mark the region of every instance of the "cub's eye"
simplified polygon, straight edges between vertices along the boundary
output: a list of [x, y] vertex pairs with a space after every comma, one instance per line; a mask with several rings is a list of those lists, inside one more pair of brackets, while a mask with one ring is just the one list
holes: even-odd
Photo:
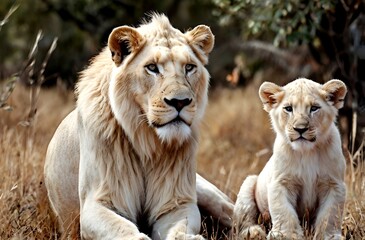
[[185, 70], [186, 74], [192, 72], [196, 67], [196, 65], [192, 64], [186, 64], [185, 66]]
[[149, 64], [145, 66], [146, 69], [151, 72], [158, 74], [159, 72], [158, 66], [155, 64]]
[[315, 112], [319, 110], [321, 108], [318, 106], [311, 106], [310, 111], [311, 112]]
[[292, 106], [287, 106], [283, 108], [285, 109], [284, 110], [287, 112], [292, 112], [293, 110]]

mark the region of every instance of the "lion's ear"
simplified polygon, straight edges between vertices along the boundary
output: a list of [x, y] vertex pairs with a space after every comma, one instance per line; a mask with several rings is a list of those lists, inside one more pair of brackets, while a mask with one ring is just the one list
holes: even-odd
[[260, 87], [259, 91], [259, 95], [264, 107], [265, 111], [269, 112], [272, 109], [276, 107], [279, 102], [280, 102], [284, 95], [284, 91], [283, 91], [282, 87], [270, 82], [264, 82]]
[[141, 35], [137, 30], [131, 27], [127, 26], [122, 26], [114, 29], [109, 36], [108, 41], [108, 46], [111, 52], [113, 61], [118, 66], [124, 59], [127, 56], [131, 53], [134, 53], [140, 50], [144, 43], [144, 39]]
[[347, 91], [346, 85], [340, 80], [336, 79], [334, 79], [325, 83], [322, 88], [325, 92], [325, 100], [338, 109], [342, 108], [344, 104], [344, 99], [346, 95]]
[[211, 31], [209, 27], [204, 25], [198, 25], [198, 26], [191, 30], [185, 33], [185, 35], [187, 38], [189, 45], [192, 47], [196, 54], [200, 55], [199, 57], [205, 65], [207, 62], [209, 53], [212, 51], [214, 44], [214, 40], [215, 38]]

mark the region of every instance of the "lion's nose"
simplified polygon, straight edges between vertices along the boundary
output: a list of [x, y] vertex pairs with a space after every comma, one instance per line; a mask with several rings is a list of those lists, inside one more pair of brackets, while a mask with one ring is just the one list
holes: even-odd
[[307, 128], [294, 128], [294, 130], [298, 132], [300, 134], [306, 133], [305, 132], [309, 129]]
[[192, 99], [187, 98], [183, 99], [171, 98], [173, 99], [164, 98], [164, 101], [169, 105], [173, 107], [179, 112], [186, 106], [190, 104], [192, 101]]

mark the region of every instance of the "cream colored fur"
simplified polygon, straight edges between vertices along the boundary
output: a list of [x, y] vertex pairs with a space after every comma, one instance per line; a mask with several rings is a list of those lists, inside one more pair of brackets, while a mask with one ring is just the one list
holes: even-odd
[[[45, 165], [45, 181], [51, 205], [64, 231], [80, 218], [80, 234], [83, 239], [203, 239], [199, 234], [200, 228], [200, 215], [197, 205], [197, 189], [199, 193], [200, 203], [229, 225], [233, 205], [227, 197], [210, 183], [200, 177], [196, 184], [196, 167], [195, 158], [198, 140], [198, 128], [206, 106], [209, 75], [204, 66], [208, 61], [208, 55], [214, 46], [214, 37], [208, 26], [201, 25], [185, 33], [173, 28], [165, 16], [154, 14], [150, 22], [146, 22], [137, 28], [125, 26], [114, 29], [109, 38], [108, 47], [93, 59], [89, 67], [82, 72], [77, 87], [78, 99], [76, 109], [67, 116], [60, 125], [49, 145]], [[211, 200], [217, 204], [213, 209], [206, 200]]]
[[267, 235], [258, 224], [257, 219], [259, 212], [263, 221], [271, 219], [272, 227], [267, 237], [269, 239], [302, 239], [304, 235], [301, 223], [307, 220], [314, 232], [314, 239], [341, 239], [341, 224], [346, 192], [344, 180], [345, 168], [345, 160], [342, 152], [340, 135], [335, 123], [337, 112], [343, 105], [343, 101], [347, 91], [344, 83], [339, 80], [332, 80], [322, 85], [307, 79], [301, 78], [281, 87], [267, 81], [261, 85], [259, 92], [265, 110], [269, 112], [276, 135], [272, 156], [262, 171], [258, 176], [248, 176], [241, 187], [234, 210], [234, 227], [241, 239], [263, 239]]

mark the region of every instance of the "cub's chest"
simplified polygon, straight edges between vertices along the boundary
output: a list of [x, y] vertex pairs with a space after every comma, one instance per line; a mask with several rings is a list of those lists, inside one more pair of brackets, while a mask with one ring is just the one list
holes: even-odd
[[322, 168], [320, 164], [313, 162], [306, 163], [308, 165], [298, 166], [290, 171], [286, 171], [280, 176], [281, 180], [279, 181], [287, 190], [289, 195], [294, 196], [292, 203], [297, 212], [300, 219], [304, 219], [309, 220], [314, 216], [319, 205], [321, 196], [324, 196], [331, 188], [331, 178], [326, 171]]

